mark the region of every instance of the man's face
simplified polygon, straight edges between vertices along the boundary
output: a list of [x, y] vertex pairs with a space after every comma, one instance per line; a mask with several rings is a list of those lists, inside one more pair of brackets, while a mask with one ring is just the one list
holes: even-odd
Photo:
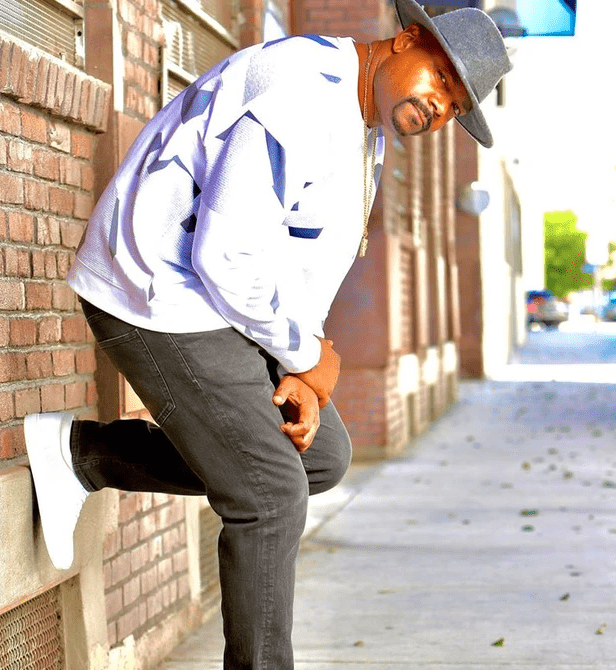
[[406, 136], [437, 131], [451, 119], [466, 113], [471, 109], [471, 101], [451, 62], [434, 37], [417, 26], [411, 26], [394, 38], [393, 52], [379, 64], [374, 80], [375, 103], [380, 119], [384, 126], [402, 136]]

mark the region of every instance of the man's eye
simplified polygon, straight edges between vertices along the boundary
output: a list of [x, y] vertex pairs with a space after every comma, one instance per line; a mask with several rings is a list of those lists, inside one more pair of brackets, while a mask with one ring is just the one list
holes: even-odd
[[457, 117], [461, 115], [461, 108], [456, 104], [454, 104], [454, 115]]
[[446, 83], [446, 78], [445, 74], [441, 71], [439, 73], [442, 83]]

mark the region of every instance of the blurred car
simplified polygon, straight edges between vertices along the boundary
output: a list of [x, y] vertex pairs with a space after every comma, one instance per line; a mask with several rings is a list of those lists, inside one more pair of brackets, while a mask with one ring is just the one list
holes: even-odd
[[616, 321], [616, 298], [612, 298], [605, 307], [603, 311], [603, 320], [608, 321]]
[[526, 295], [527, 321], [527, 326], [530, 327], [534, 324], [544, 325], [547, 328], [554, 328], [568, 319], [568, 305], [564, 302], [556, 297], [552, 292], [545, 290], [528, 291]]

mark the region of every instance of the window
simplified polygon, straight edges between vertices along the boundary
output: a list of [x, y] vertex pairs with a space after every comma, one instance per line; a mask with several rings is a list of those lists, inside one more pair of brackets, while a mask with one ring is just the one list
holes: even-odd
[[0, 0], [0, 29], [72, 65], [83, 68], [84, 60], [83, 17], [83, 3], [70, 0]]
[[232, 8], [233, 3], [223, 0], [163, 0], [162, 7], [163, 23], [166, 41], [162, 60], [163, 66], [161, 92], [162, 105], [167, 103], [193, 81], [216, 64], [227, 57], [239, 47], [239, 41], [235, 33], [237, 24]]

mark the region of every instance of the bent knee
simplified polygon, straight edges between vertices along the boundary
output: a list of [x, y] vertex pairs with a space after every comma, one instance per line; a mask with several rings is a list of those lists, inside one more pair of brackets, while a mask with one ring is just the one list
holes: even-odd
[[346, 434], [343, 439], [339, 441], [337, 448], [327, 452], [320, 457], [317, 466], [311, 470], [307, 470], [310, 495], [321, 493], [329, 490], [335, 487], [343, 478], [348, 470], [351, 461], [352, 449], [350, 440]]

